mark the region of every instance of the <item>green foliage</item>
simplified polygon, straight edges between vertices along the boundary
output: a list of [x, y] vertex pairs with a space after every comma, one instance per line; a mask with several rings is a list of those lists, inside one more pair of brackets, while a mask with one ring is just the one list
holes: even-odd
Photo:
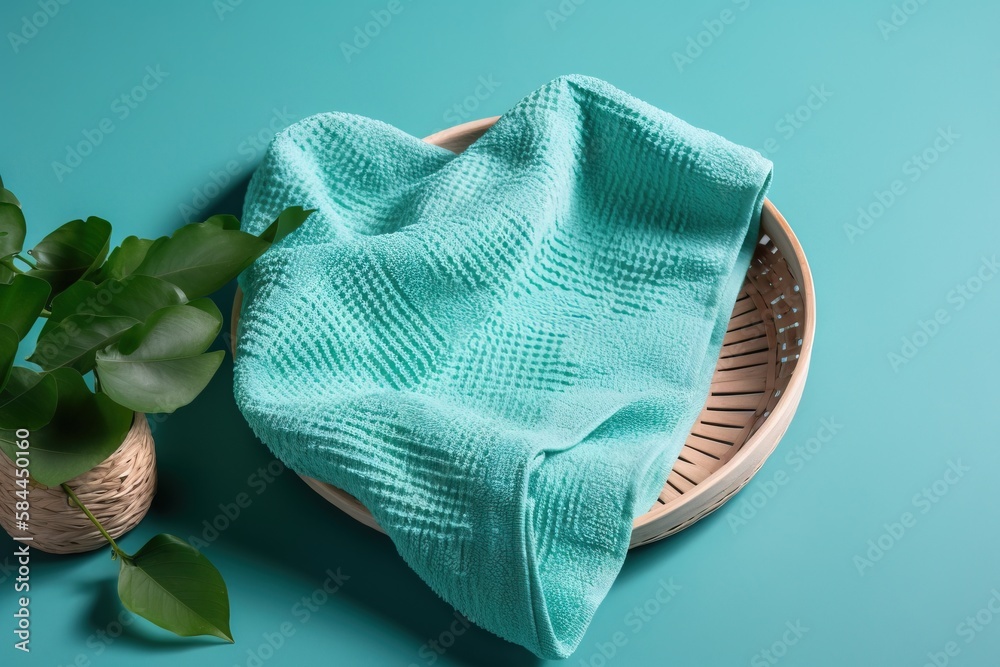
[[6, 384], [0, 394], [0, 429], [12, 431], [21, 428], [32, 430], [41, 429], [51, 421], [55, 413], [58, 397], [58, 389], [55, 376], [51, 373], [39, 373], [23, 367], [14, 367]]
[[47, 304], [51, 290], [49, 284], [44, 280], [24, 274], [14, 274], [8, 284], [0, 284], [0, 322], [14, 330], [17, 334], [19, 340], [25, 337]]
[[116, 401], [135, 411], [169, 413], [191, 402], [209, 382], [223, 359], [224, 351], [206, 352], [222, 326], [222, 314], [208, 298], [186, 305], [169, 306], [156, 311], [143, 323], [125, 333], [117, 343], [98, 353], [96, 362], [104, 391]]
[[171, 535], [161, 534], [154, 537], [133, 556], [121, 558], [118, 590], [120, 598], [127, 609], [181, 636], [212, 635], [233, 643], [229, 622], [230, 615], [228, 593], [223, 577], [209, 560], [189, 544]]
[[0, 203], [0, 260], [7, 262], [22, 249], [26, 233], [26, 223], [20, 208], [17, 204], [4, 201]]
[[75, 220], [62, 225], [42, 239], [29, 253], [35, 260], [35, 265], [30, 274], [43, 279], [50, 283], [53, 293], [58, 293], [80, 279], [86, 276], [103, 262], [108, 252], [111, 230], [111, 224], [101, 218], [91, 217], [86, 220]]
[[[221, 329], [224, 317], [208, 296], [229, 282], [273, 245], [302, 225], [311, 212], [297, 207], [285, 209], [259, 237], [242, 231], [236, 217], [221, 214], [180, 228], [170, 236], [152, 240], [131, 236], [110, 250], [111, 224], [98, 217], [74, 220], [56, 228], [29, 251], [30, 259], [22, 254], [27, 228], [18, 199], [0, 183], [0, 450], [13, 459], [17, 429], [30, 429], [31, 476], [36, 484], [61, 486], [110, 541], [115, 557], [122, 557], [119, 592], [126, 607], [178, 635], [213, 635], [231, 642], [228, 595], [222, 577], [206, 558], [178, 538], [159, 534], [133, 556], [123, 553], [65, 483], [101, 463], [121, 445], [133, 422], [147, 412], [169, 413], [191, 402], [204, 389], [222, 362], [224, 351], [209, 351]], [[20, 346], [40, 317], [45, 320], [28, 360], [38, 368], [15, 366]]]
[[[104, 393], [94, 393], [88, 388], [80, 372], [70, 368], [59, 368], [46, 374], [48, 378], [54, 378], [56, 387], [56, 406], [45, 406], [45, 411], [52, 410], [52, 417], [43, 427], [31, 433], [31, 477], [39, 483], [48, 486], [56, 486], [89, 470], [103, 461], [119, 447], [130, 428], [134, 417], [134, 412], [117, 403]], [[0, 445], [8, 456], [13, 457], [12, 446], [0, 440]], [[22, 405], [28, 403], [23, 392], [20, 397]], [[18, 423], [17, 428], [25, 428]]]

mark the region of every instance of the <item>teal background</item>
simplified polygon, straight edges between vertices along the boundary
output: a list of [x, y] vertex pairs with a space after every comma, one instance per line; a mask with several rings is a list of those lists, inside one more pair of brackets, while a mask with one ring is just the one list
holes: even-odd
[[[214, 212], [240, 212], [244, 186], [256, 163], [273, 128], [318, 112], [340, 110], [376, 117], [420, 137], [461, 120], [498, 114], [545, 81], [573, 71], [597, 76], [700, 127], [766, 152], [776, 164], [770, 197], [794, 227], [812, 263], [819, 305], [814, 355], [805, 396], [786, 437], [753, 482], [722, 510], [677, 536], [633, 552], [570, 665], [905, 665], [946, 664], [981, 667], [1000, 664], [1000, 619], [987, 605], [1000, 587], [997, 397], [1000, 279], [985, 280], [971, 300], [951, 291], [970, 280], [1000, 248], [997, 202], [1000, 47], [995, 35], [1000, 5], [984, 1], [900, 2], [892, 32], [893, 2], [800, 3], [789, 0], [719, 0], [694, 4], [595, 0], [483, 3], [401, 1], [401, 9], [364, 48], [346, 58], [342, 47], [389, 2], [243, 2], [101, 3], [11, 0], [2, 4], [0, 174], [23, 203], [33, 244], [51, 225], [96, 214], [115, 224], [115, 242], [130, 234], [154, 237]], [[230, 359], [198, 402], [156, 423], [160, 491], [148, 518], [121, 543], [133, 551], [158, 531], [195, 536], [242, 492], [253, 501], [205, 550], [229, 582], [235, 646], [208, 639], [177, 639], [140, 620], [119, 633], [114, 564], [104, 552], [72, 557], [34, 556], [32, 574], [33, 652], [13, 651], [12, 540], [0, 538], [0, 661], [4, 665], [512, 665], [537, 665], [534, 656], [477, 628], [446, 637], [454, 613], [405, 566], [387, 539], [340, 515], [288, 471], [267, 482], [250, 476], [273, 459], [248, 429], [232, 401]], [[106, 117], [115, 128], [68, 174], [52, 167]], [[940, 309], [948, 318], [907, 363], [893, 367], [889, 358]], [[899, 178], [902, 191], [864, 233], [850, 238], [845, 229]], [[142, 82], [147, 66], [168, 73], [125, 118], [118, 98]], [[295, 605], [338, 570], [350, 579], [315, 612]], [[668, 603], [641, 617], [636, 613], [670, 577], [680, 589]], [[839, 427], [807, 460], [795, 451], [820, 435], [823, 418]], [[880, 537], [890, 550], [860, 574], [858, 561]], [[701, 54], [679, 67], [674, 58], [705, 30]], [[808, 102], [813, 86], [828, 92], [801, 113], [796, 127], [783, 118]], [[276, 651], [259, 648], [285, 624], [294, 631]], [[54, 14], [34, 33], [24, 25], [49, 2]], [[882, 535], [908, 510], [914, 517], [898, 539]], [[923, 171], [906, 162], [927, 148], [936, 161]], [[968, 468], [953, 484], [939, 482], [952, 461]], [[944, 153], [933, 148], [938, 131], [958, 134]], [[230, 164], [236, 174], [221, 188], [209, 187], [218, 176]], [[455, 643], [441, 654], [423, 645], [451, 638]], [[233, 286], [216, 296], [227, 312]], [[936, 503], [918, 498], [926, 487]]]

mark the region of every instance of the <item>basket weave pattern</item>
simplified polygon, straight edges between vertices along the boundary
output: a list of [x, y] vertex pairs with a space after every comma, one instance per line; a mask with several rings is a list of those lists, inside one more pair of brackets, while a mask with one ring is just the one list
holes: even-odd
[[[117, 539], [138, 524], [148, 511], [156, 489], [156, 469], [154, 443], [145, 414], [136, 413], [130, 430], [117, 450], [101, 464], [66, 483], [113, 537]], [[74, 505], [60, 487], [46, 487], [32, 481], [29, 486], [30, 519], [28, 532], [17, 530], [14, 522], [15, 504], [18, 500], [14, 465], [6, 455], [0, 454], [0, 524], [12, 536], [32, 536], [30, 546], [49, 553], [62, 554], [89, 551], [107, 544], [106, 540], [80, 509]]]

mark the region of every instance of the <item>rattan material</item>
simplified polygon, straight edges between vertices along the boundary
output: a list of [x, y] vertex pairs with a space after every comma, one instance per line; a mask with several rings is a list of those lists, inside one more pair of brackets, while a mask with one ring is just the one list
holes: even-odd
[[[122, 444], [108, 459], [89, 471], [71, 480], [67, 484], [114, 538], [118, 538], [138, 524], [149, 509], [156, 487], [156, 469], [154, 443], [145, 415], [136, 413], [131, 428]], [[30, 547], [56, 554], [84, 552], [106, 545], [107, 541], [79, 508], [73, 505], [61, 487], [46, 487], [32, 482], [29, 487], [30, 518], [28, 532], [16, 530], [14, 523], [16, 496], [14, 465], [6, 455], [0, 454], [0, 524], [12, 536], [33, 536]]]
[[[814, 334], [815, 296], [810, 271], [804, 253], [788, 224], [770, 201], [766, 199], [761, 216], [761, 238], [733, 311], [708, 398], [656, 503], [634, 522], [631, 547], [651, 542], [682, 530], [720, 507], [757, 472], [787, 429], [797, 407], [804, 388]], [[367, 509], [356, 498], [333, 486], [303, 475], [307, 484], [339, 509], [372, 528], [382, 530]], [[477, 139], [497, 120], [493, 117], [459, 125], [426, 138], [429, 142], [459, 153]], [[234, 303], [231, 335], [235, 353], [242, 294], [238, 289]]]

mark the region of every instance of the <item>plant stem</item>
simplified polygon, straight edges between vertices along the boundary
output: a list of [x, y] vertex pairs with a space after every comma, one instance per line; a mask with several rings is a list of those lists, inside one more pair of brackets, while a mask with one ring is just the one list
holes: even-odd
[[124, 561], [130, 558], [128, 554], [121, 549], [92, 513], [86, 508], [73, 491], [65, 482], [60, 486], [71, 499], [86, 515], [108, 541], [112, 548], [115, 555], [121, 557]]
[[27, 258], [19, 253], [14, 256], [20, 260], [32, 269], [37, 268], [35, 264]]

